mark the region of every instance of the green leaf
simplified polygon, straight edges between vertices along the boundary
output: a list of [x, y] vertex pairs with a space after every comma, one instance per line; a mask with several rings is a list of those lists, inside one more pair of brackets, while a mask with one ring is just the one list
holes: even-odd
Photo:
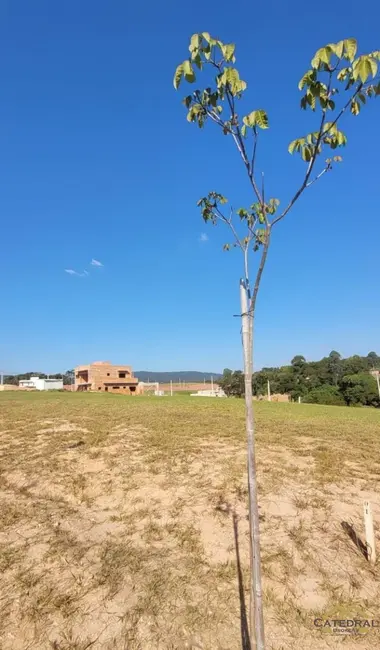
[[344, 47], [345, 53], [348, 59], [352, 62], [354, 59], [356, 54], [357, 48], [357, 42], [355, 38], [344, 39]]
[[203, 52], [206, 60], [209, 61], [211, 57], [211, 46], [208, 44], [207, 46], [203, 48]]
[[201, 56], [200, 56], [199, 52], [194, 56], [193, 57], [193, 61], [198, 68], [199, 69], [201, 70], [203, 65], [202, 62]]
[[354, 115], [358, 115], [360, 111], [360, 105], [358, 101], [354, 100], [351, 103], [350, 109], [352, 114]]
[[[352, 76], [356, 82], [359, 78], [364, 84], [368, 78], [372, 71], [372, 67], [370, 58], [365, 55], [361, 56], [354, 62]], [[378, 65], [374, 62], [376, 66], [376, 70]]]
[[200, 36], [198, 33], [191, 35], [189, 50], [191, 52], [197, 51], [199, 47], [200, 43]]
[[369, 60], [371, 67], [373, 79], [375, 77], [377, 73], [378, 67], [377, 61], [372, 57], [369, 57]]
[[334, 156], [333, 159], [333, 161], [339, 163], [337, 162], [342, 162], [342, 157], [340, 156]]
[[306, 100], [307, 104], [311, 107], [313, 111], [315, 111], [316, 105], [316, 96], [312, 92], [308, 91], [306, 95]]
[[180, 64], [176, 69], [173, 81], [174, 88], [177, 90], [179, 87], [183, 74], [184, 73], [183, 64]]
[[208, 32], [204, 32], [203, 31], [202, 36], [207, 43], [210, 43], [211, 37], [209, 33]]
[[328, 45], [324, 47], [319, 49], [316, 53], [314, 57], [311, 62], [312, 68], [317, 69], [318, 69], [320, 64], [322, 63], [329, 64], [332, 52], [331, 47]]
[[229, 251], [230, 249], [230, 244], [226, 243], [228, 244], [224, 244], [223, 247], [223, 251]]
[[310, 68], [303, 76], [300, 81], [298, 85], [299, 90], [303, 89], [305, 85], [309, 85], [312, 81], [315, 81], [316, 75], [315, 70], [311, 69]]
[[244, 138], [246, 137], [247, 131], [247, 127], [244, 123], [243, 126], [241, 128], [241, 133]]
[[289, 153], [292, 154], [296, 151], [299, 151], [301, 147], [305, 142], [305, 138], [300, 138], [293, 141], [289, 144], [288, 149]]
[[351, 69], [350, 67], [345, 67], [347, 68], [342, 68], [339, 72], [337, 76], [337, 79], [340, 81], [344, 81], [352, 70]]
[[228, 85], [231, 92], [234, 96], [240, 93], [245, 90], [247, 86], [246, 82], [240, 79], [239, 72], [235, 68], [229, 67], [225, 67], [220, 75], [218, 75], [217, 80], [218, 88], [223, 88]]
[[315, 148], [310, 145], [306, 145], [302, 148], [301, 153], [302, 159], [307, 162], [309, 162], [311, 159]]
[[185, 97], [183, 101], [183, 102], [187, 109], [191, 104], [192, 100], [192, 96], [190, 95], [186, 97]]
[[185, 78], [189, 83], [193, 83], [194, 82], [196, 78], [190, 61], [189, 60], [185, 60], [182, 65], [183, 65], [183, 73]]
[[364, 105], [366, 102], [366, 97], [363, 93], [359, 93], [358, 97]]
[[252, 127], [257, 126], [262, 129], [266, 129], [269, 128], [268, 116], [265, 110], [259, 109], [252, 112], [243, 118], [243, 123], [248, 127]]
[[339, 41], [338, 43], [334, 44], [330, 44], [329, 46], [335, 55], [339, 58], [341, 58], [343, 54], [344, 42], [345, 41]]
[[230, 61], [234, 62], [235, 60], [234, 54], [235, 48], [235, 44], [225, 44], [222, 49], [223, 55], [226, 61]]

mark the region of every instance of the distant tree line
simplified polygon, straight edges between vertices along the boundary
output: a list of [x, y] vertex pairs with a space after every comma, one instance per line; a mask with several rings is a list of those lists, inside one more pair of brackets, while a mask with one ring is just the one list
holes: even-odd
[[63, 378], [64, 385], [70, 385], [74, 380], [74, 370], [69, 370], [64, 373], [48, 374], [50, 375], [40, 372], [29, 372], [20, 374], [12, 375], [4, 375], [3, 380], [4, 384], [18, 385], [20, 380], [27, 380], [34, 376], [42, 378], [60, 379]]
[[[375, 352], [371, 352], [366, 356], [355, 355], [344, 359], [337, 351], [332, 351], [329, 355], [318, 361], [307, 362], [303, 355], [296, 355], [288, 366], [264, 368], [253, 375], [252, 385], [255, 396], [267, 395], [269, 380], [271, 393], [288, 394], [292, 400], [297, 400], [300, 396], [303, 402], [333, 405], [345, 405], [354, 406], [359, 405], [380, 407], [380, 402], [376, 379], [370, 371], [380, 370], [380, 358]], [[240, 370], [236, 371], [225, 369], [221, 378], [218, 383], [228, 396], [242, 397], [244, 393], [244, 375]]]

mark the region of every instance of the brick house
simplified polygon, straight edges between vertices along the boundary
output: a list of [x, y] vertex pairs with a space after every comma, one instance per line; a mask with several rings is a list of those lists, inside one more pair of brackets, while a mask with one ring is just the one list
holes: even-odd
[[101, 361], [86, 365], [75, 367], [75, 391], [99, 391], [112, 392], [126, 394], [136, 394], [139, 392], [138, 387], [138, 378], [134, 377], [131, 366], [119, 365], [114, 365], [107, 361]]

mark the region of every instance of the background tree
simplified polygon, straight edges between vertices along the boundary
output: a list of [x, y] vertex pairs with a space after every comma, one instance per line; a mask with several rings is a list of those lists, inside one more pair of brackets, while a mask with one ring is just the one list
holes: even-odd
[[[307, 135], [298, 137], [290, 143], [288, 152], [300, 154], [306, 165], [304, 176], [283, 209], [279, 209], [280, 201], [276, 198], [268, 198], [262, 175], [257, 169], [258, 134], [269, 127], [268, 115], [263, 108], [257, 108], [242, 116], [237, 107], [247, 87], [235, 65], [235, 45], [223, 43], [205, 31], [191, 36], [188, 58], [176, 68], [173, 85], [178, 88], [182, 80], [192, 83], [196, 81], [195, 68], [211, 70], [215, 77], [202, 89], [196, 89], [184, 99], [188, 121], [196, 123], [201, 129], [208, 120], [219, 127], [223, 134], [231, 138], [242, 161], [252, 193], [252, 204], [237, 209], [238, 223], [233, 208], [227, 214], [224, 209], [227, 199], [219, 192], [211, 191], [198, 202], [204, 220], [213, 224], [220, 222], [228, 226], [234, 240], [224, 246], [227, 251], [232, 245], [239, 248], [243, 255], [244, 276], [240, 283], [240, 292], [244, 365], [248, 458], [249, 510], [252, 574], [250, 619], [251, 641], [261, 650], [265, 647], [262, 598], [259, 530], [252, 393], [253, 353], [253, 324], [257, 297], [274, 227], [285, 217], [303, 193], [342, 159], [335, 155], [335, 150], [345, 145], [347, 139], [340, 127], [341, 118], [348, 110], [356, 116], [369, 98], [380, 94], [380, 85], [375, 81], [380, 51], [358, 56], [356, 40], [351, 38], [327, 45], [317, 51], [311, 62], [311, 68], [306, 71], [299, 83], [302, 109], [320, 113], [317, 123]], [[250, 275], [250, 253], [260, 251], [254, 281]], [[322, 162], [322, 155], [326, 149], [334, 153]]]
[[328, 360], [328, 370], [332, 380], [332, 383], [337, 387], [339, 379], [340, 378], [342, 369], [341, 364], [341, 355], [337, 351], [333, 350], [329, 355]]
[[372, 351], [368, 353], [367, 358], [369, 365], [370, 369], [380, 369], [380, 358], [377, 354], [376, 352]]
[[68, 370], [62, 375], [63, 379], [63, 384], [66, 385], [72, 385], [74, 382], [74, 378], [75, 372], [74, 374], [74, 369], [69, 369], [71, 370]]
[[328, 405], [333, 405], [340, 406], [345, 405], [345, 401], [341, 392], [337, 386], [327, 385], [328, 384], [315, 388], [314, 388], [308, 392], [304, 398], [304, 401], [308, 403], [312, 403]]
[[225, 369], [222, 376], [218, 381], [218, 385], [222, 388], [228, 397], [242, 397], [244, 394], [244, 375], [240, 370], [236, 371], [232, 371], [229, 369]]
[[359, 405], [380, 406], [380, 400], [376, 381], [373, 376], [368, 373], [361, 373], [357, 374], [344, 376], [341, 383], [341, 391], [346, 403], [353, 406]]

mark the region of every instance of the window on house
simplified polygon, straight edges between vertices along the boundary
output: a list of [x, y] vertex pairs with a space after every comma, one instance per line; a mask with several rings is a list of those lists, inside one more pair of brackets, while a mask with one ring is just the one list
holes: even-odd
[[118, 375], [120, 379], [121, 378], [125, 378], [126, 376], [126, 372], [122, 371], [119, 371]]
[[108, 387], [105, 387], [105, 391], [107, 392], [108, 391]]
[[110, 376], [110, 373], [107, 373], [107, 376]]
[[99, 392], [101, 389], [101, 387], [98, 387]]
[[119, 386], [113, 386], [113, 388], [114, 390], [119, 389]]
[[136, 387], [135, 386], [131, 386], [130, 388], [130, 392], [135, 392], [136, 391]]

